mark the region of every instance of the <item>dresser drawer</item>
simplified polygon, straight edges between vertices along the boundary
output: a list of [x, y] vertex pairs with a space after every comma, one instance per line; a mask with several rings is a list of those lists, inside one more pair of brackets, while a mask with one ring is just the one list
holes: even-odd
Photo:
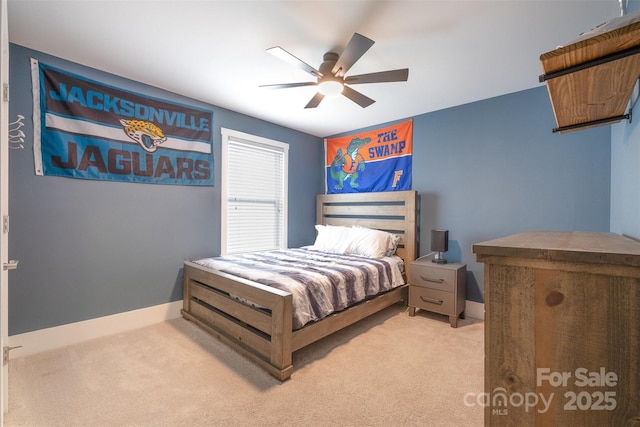
[[452, 269], [433, 267], [426, 265], [412, 265], [410, 271], [410, 278], [409, 283], [413, 286], [425, 287], [449, 292], [453, 292], [455, 290], [456, 282], [456, 277], [457, 271]]
[[443, 314], [452, 314], [455, 310], [455, 297], [454, 293], [415, 286], [409, 286], [409, 301], [407, 305]]

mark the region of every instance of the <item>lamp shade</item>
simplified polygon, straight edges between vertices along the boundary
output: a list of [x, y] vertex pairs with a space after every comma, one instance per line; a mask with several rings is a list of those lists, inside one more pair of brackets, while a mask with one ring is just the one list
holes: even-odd
[[448, 251], [448, 230], [431, 230], [431, 251], [440, 252], [444, 252]]

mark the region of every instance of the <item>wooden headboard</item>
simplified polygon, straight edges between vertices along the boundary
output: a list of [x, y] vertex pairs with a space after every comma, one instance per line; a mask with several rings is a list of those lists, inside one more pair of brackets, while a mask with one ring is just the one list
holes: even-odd
[[408, 191], [363, 193], [330, 194], [317, 196], [317, 205], [316, 224], [348, 226], [356, 225], [385, 231], [396, 234], [401, 237], [397, 253], [405, 262], [405, 272], [408, 277], [409, 264], [417, 258], [417, 191]]

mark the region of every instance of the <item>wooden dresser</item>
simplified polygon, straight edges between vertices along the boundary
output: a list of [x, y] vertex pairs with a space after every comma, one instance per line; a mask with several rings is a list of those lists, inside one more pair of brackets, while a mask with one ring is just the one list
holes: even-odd
[[527, 232], [473, 245], [477, 260], [484, 263], [485, 319], [485, 393], [481, 396], [467, 396], [466, 404], [484, 406], [486, 426], [640, 426], [640, 242], [612, 233], [564, 232]]

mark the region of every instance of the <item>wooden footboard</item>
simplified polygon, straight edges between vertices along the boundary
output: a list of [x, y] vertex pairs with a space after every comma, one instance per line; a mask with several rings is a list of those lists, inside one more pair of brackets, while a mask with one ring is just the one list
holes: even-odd
[[[183, 316], [202, 327], [220, 340], [255, 362], [281, 381], [290, 377], [292, 370], [292, 294], [210, 269], [185, 260], [183, 276]], [[256, 308], [240, 301], [248, 300], [264, 308]]]
[[[216, 271], [188, 261], [184, 261], [184, 294], [182, 315], [187, 319], [192, 321], [223, 342], [256, 363], [276, 378], [283, 382], [292, 375], [292, 353], [297, 350], [400, 301], [407, 301], [407, 285], [396, 288], [381, 295], [329, 316], [296, 331], [292, 331], [292, 294], [247, 280]], [[262, 307], [257, 308], [241, 300], [251, 301]]]

